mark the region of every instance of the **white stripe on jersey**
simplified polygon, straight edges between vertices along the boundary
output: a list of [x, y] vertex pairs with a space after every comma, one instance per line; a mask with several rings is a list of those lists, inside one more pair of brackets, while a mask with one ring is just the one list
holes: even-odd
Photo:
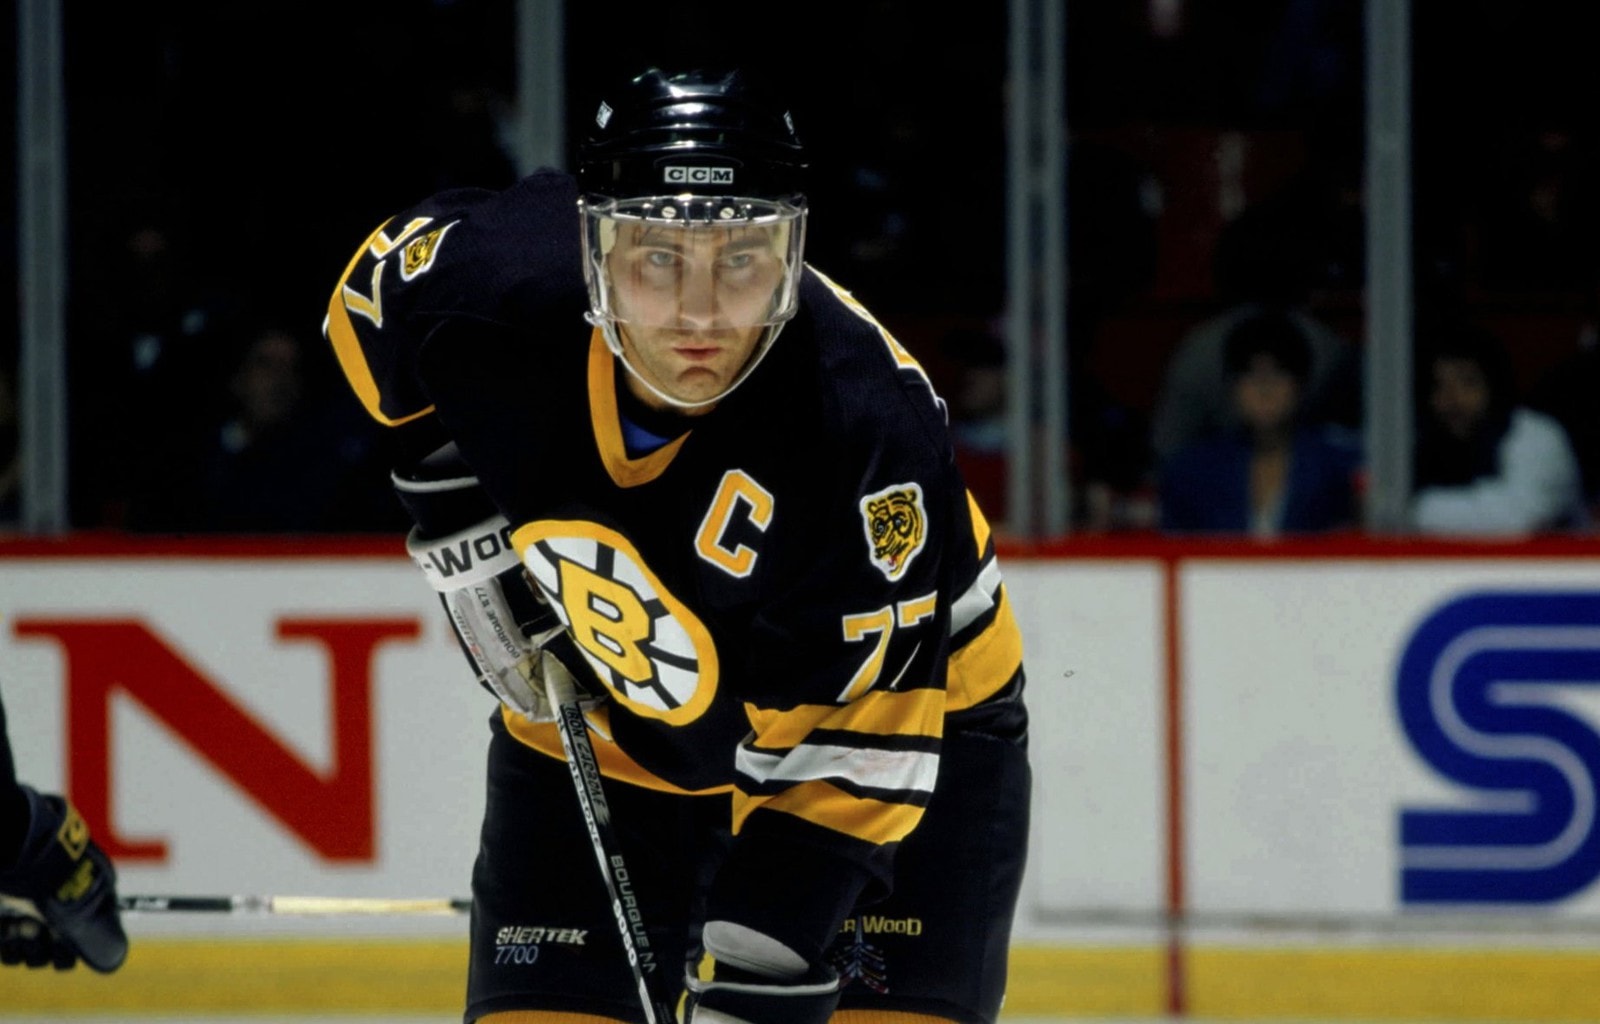
[[741, 745], [736, 755], [736, 770], [760, 782], [774, 780], [796, 782], [817, 780], [842, 779], [861, 786], [893, 791], [906, 790], [932, 791], [937, 773], [939, 758], [937, 754], [924, 751], [894, 751], [871, 748], [859, 749], [830, 745], [802, 744], [781, 755], [751, 750]]
[[985, 562], [974, 582], [956, 601], [952, 607], [949, 631], [952, 636], [958, 633], [994, 606], [1002, 577], [997, 559], [991, 558]]

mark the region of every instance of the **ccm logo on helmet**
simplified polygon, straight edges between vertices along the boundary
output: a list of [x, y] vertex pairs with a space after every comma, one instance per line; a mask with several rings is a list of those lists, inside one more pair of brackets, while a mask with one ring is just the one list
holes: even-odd
[[733, 168], [680, 166], [674, 165], [663, 167], [663, 178], [665, 182], [679, 184], [731, 184], [735, 181]]

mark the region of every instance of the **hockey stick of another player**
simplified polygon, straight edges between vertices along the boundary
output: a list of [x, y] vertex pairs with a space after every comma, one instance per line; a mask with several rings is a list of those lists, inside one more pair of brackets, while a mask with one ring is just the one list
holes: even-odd
[[226, 913], [327, 916], [344, 915], [380, 915], [433, 916], [459, 915], [470, 911], [472, 901], [461, 898], [392, 898], [271, 895], [234, 895], [212, 896], [184, 895], [127, 895], [119, 897], [118, 906], [121, 912], [198, 913]]
[[575, 684], [557, 658], [546, 649], [544, 679], [577, 796], [612, 907], [629, 966], [638, 987], [647, 1024], [673, 1024], [675, 1013], [666, 997], [661, 965], [656, 963], [625, 862], [616, 839], [596, 757]]

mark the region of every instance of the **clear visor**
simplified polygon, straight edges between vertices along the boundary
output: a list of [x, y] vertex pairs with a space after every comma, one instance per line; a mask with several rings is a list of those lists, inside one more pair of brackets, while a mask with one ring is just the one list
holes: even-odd
[[792, 317], [796, 309], [804, 240], [805, 208], [769, 199], [677, 197], [587, 200], [583, 204], [583, 237], [586, 253], [585, 268], [593, 316], [606, 321], [643, 327], [698, 330], [741, 329], [778, 324]]

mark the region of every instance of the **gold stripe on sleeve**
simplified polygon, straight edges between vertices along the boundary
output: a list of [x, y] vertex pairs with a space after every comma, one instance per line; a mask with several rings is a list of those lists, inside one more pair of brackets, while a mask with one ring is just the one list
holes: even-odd
[[329, 302], [327, 320], [329, 337], [339, 364], [362, 405], [375, 420], [387, 426], [397, 426], [431, 413], [435, 407], [430, 405], [418, 411], [398, 417], [389, 417], [381, 409], [381, 392], [369, 366], [343, 298], [343, 288], [350, 275], [389, 222], [385, 220], [362, 244], [350, 261], [335, 288]]
[[991, 535], [991, 528], [975, 497], [969, 489], [967, 495], [970, 518], [978, 555], [981, 559]]
[[1001, 586], [995, 615], [989, 626], [960, 649], [952, 652], [948, 661], [947, 706], [949, 711], [957, 711], [974, 706], [996, 693], [1010, 681], [1022, 664], [1022, 638], [1014, 617], [1006, 588]]
[[801, 743], [814, 729], [823, 728], [877, 735], [910, 735], [934, 737], [942, 736], [946, 696], [938, 689], [920, 688], [901, 692], [872, 691], [846, 705], [801, 705], [789, 710], [762, 709], [746, 702], [745, 710], [762, 748], [785, 749]]

